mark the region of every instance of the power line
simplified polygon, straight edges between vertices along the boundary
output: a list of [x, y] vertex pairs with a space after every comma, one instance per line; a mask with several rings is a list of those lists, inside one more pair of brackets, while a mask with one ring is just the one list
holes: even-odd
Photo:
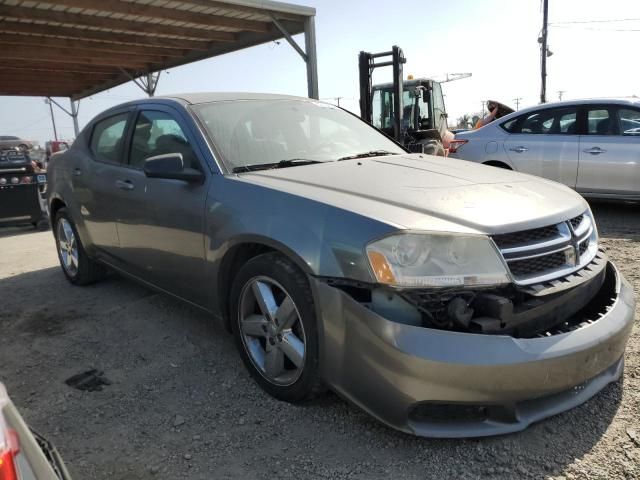
[[640, 18], [627, 18], [625, 19], [619, 19], [597, 20], [571, 21], [550, 22], [549, 25], [555, 25], [576, 24], [580, 24], [603, 23], [612, 23], [617, 22], [636, 21], [640, 21]]
[[640, 31], [640, 29], [612, 29], [600, 28], [572, 26], [570, 25], [550, 25], [550, 27], [557, 28], [565, 28], [596, 31], [609, 32], [635, 32]]

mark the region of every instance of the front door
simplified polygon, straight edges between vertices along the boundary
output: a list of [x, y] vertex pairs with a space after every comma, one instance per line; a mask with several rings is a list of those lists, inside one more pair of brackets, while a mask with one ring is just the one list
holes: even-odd
[[579, 153], [579, 142], [577, 132], [577, 110], [574, 106], [534, 111], [519, 121], [505, 141], [504, 147], [509, 158], [517, 171], [528, 173], [553, 180], [575, 189], [577, 176]]
[[147, 158], [168, 153], [181, 153], [185, 166], [207, 172], [194, 147], [195, 143], [179, 114], [169, 107], [159, 107], [142, 109], [137, 113], [130, 142], [127, 168], [120, 180], [124, 192], [128, 199], [128, 209], [118, 215], [117, 228], [120, 244], [120, 258], [133, 273], [159, 287], [195, 303], [204, 304], [208, 292], [204, 285], [205, 260], [204, 223], [207, 180], [202, 184], [194, 184], [179, 180], [147, 178], [143, 171], [144, 162]]
[[606, 106], [594, 106], [585, 109], [586, 124], [585, 135], [580, 135], [580, 161], [577, 190], [582, 193], [621, 195], [640, 195], [640, 109]]

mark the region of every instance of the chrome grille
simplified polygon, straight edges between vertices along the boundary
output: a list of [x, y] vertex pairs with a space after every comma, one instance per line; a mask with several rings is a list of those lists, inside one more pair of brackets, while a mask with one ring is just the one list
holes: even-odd
[[547, 281], [572, 273], [586, 266], [595, 256], [597, 252], [597, 236], [594, 224], [589, 213], [585, 213], [557, 224], [517, 232], [495, 235], [491, 237], [499, 249], [508, 267], [515, 282], [520, 285], [529, 285], [540, 282]]

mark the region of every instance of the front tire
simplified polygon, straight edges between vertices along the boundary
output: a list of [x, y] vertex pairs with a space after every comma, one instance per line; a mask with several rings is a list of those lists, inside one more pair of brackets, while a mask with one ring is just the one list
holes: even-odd
[[233, 282], [230, 298], [231, 324], [237, 347], [244, 363], [251, 375], [264, 390], [277, 399], [294, 403], [310, 399], [323, 392], [324, 388], [319, 375], [319, 348], [316, 318], [313, 297], [305, 274], [286, 258], [278, 253], [267, 253], [254, 258], [241, 267]]
[[74, 224], [66, 208], [61, 208], [56, 214], [53, 228], [59, 260], [63, 271], [66, 277], [72, 284], [79, 285], [85, 285], [96, 282], [104, 276], [105, 268], [88, 257], [83, 246]]

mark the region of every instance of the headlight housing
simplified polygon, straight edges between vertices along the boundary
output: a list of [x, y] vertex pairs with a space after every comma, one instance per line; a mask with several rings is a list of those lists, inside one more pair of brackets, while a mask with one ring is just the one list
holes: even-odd
[[505, 265], [491, 240], [487, 236], [431, 233], [399, 233], [375, 241], [366, 246], [366, 251], [371, 267], [378, 282], [392, 286], [413, 288], [428, 287], [482, 286], [505, 284], [511, 281]]

